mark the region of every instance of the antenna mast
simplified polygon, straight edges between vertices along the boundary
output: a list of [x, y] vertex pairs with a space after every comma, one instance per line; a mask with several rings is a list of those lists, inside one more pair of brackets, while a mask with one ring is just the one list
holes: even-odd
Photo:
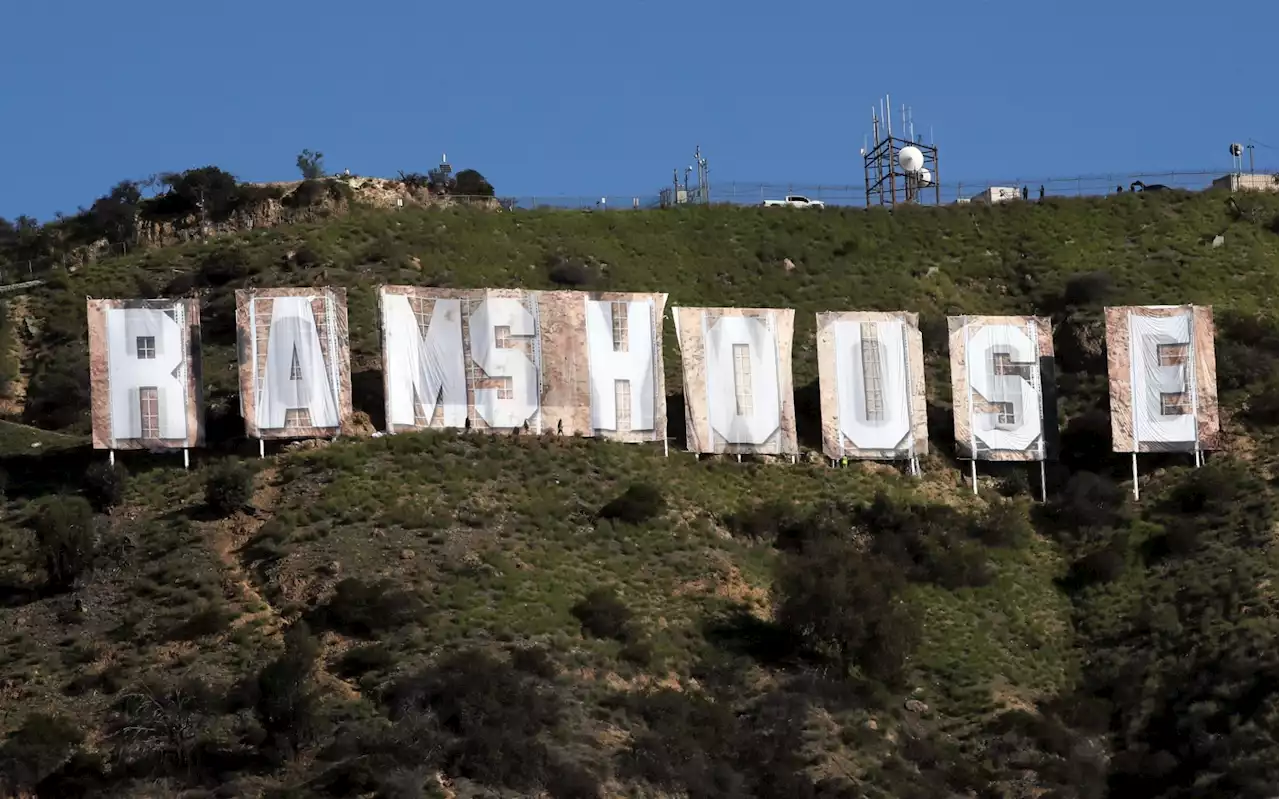
[[930, 126], [930, 142], [926, 145], [916, 136], [913, 108], [903, 102], [899, 109], [901, 135], [895, 136], [892, 127], [893, 108], [890, 96], [886, 94], [876, 105], [872, 105], [872, 136], [874, 143], [868, 152], [865, 145], [862, 150], [867, 205], [895, 206], [900, 202], [919, 203], [925, 200], [931, 187], [933, 204], [941, 204], [938, 162], [938, 150], [933, 141], [933, 132]]

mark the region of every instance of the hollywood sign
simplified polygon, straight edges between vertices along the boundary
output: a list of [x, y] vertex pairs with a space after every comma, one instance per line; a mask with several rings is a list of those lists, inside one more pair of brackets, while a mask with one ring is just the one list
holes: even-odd
[[[630, 442], [666, 441], [667, 416], [662, 347], [666, 294], [382, 287], [379, 293], [387, 432], [460, 428], [578, 435]], [[263, 440], [337, 436], [349, 428], [353, 414], [345, 289], [281, 288], [236, 291], [241, 414], [249, 437]], [[112, 450], [184, 448], [203, 446], [198, 300], [88, 300], [94, 447]], [[681, 354], [688, 448], [697, 453], [798, 455], [791, 365], [793, 309], [676, 307], [671, 310]], [[1216, 447], [1219, 427], [1211, 308], [1192, 306], [1130, 306], [1105, 309], [1114, 451], [1121, 452], [1188, 451], [1196, 454]], [[917, 313], [846, 311], [817, 314], [817, 342], [823, 451], [829, 458], [903, 459], [915, 464], [928, 449], [923, 351]], [[1053, 390], [1053, 346], [1049, 320], [1033, 316], [948, 317], [954, 424], [959, 456], [973, 460], [1045, 461], [1058, 422]]]

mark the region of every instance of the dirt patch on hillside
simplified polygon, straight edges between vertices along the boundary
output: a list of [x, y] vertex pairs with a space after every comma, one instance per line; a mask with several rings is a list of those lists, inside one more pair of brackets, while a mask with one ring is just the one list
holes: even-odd
[[768, 589], [753, 584], [745, 578], [739, 568], [726, 557], [715, 558], [714, 567], [716, 574], [684, 583], [675, 589], [675, 595], [710, 595], [749, 607], [763, 619], [769, 616], [771, 605], [771, 597]]

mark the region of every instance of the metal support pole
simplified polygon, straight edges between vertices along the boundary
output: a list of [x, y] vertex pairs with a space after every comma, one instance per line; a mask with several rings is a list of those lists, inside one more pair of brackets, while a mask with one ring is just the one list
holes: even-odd
[[974, 495], [978, 495], [978, 488], [976, 464], [976, 459], [971, 459], [971, 472], [972, 490]]
[[265, 458], [265, 443], [264, 439], [260, 438], [259, 441], [259, 455], [260, 459]]
[[1042, 459], [1039, 463], [1041, 494], [1042, 502], [1047, 502], [1047, 486], [1045, 462]]
[[184, 469], [189, 469], [189, 451], [187, 448], [183, 448], [183, 461]]
[[1137, 452], [1132, 453], [1132, 468], [1133, 494], [1135, 501], [1139, 500], [1138, 469]]
[[114, 467], [115, 463], [115, 457], [114, 448], [109, 451], [109, 466]]
[[664, 458], [669, 457], [669, 440], [665, 436], [663, 440]]

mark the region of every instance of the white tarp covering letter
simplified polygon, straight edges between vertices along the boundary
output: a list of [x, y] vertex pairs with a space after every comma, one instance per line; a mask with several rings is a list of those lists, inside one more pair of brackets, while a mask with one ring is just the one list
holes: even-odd
[[336, 428], [340, 425], [339, 396], [336, 365], [331, 368], [323, 352], [309, 297], [277, 297], [255, 302], [270, 302], [272, 310], [266, 365], [259, 379], [259, 389], [255, 404], [257, 425], [262, 429], [284, 428], [290, 411], [305, 410], [313, 427]]
[[1167, 317], [1147, 317], [1127, 315], [1130, 330], [1135, 452], [1140, 442], [1193, 444], [1196, 439], [1195, 409], [1196, 389], [1189, 351], [1192, 345], [1191, 316], [1189, 308], [1185, 314]]
[[[387, 421], [393, 428], [426, 426], [439, 408], [442, 414], [440, 426], [448, 428], [464, 428], [467, 416], [467, 394], [465, 356], [463, 346], [461, 300], [454, 298], [413, 298], [401, 293], [387, 293], [384, 288], [381, 297], [384, 339], [384, 359]], [[411, 302], [420, 304], [421, 311], [416, 311]]]
[[704, 318], [706, 347], [706, 378], [709, 418], [712, 432], [729, 443], [754, 446], [762, 444], [776, 433], [781, 424], [781, 403], [777, 341], [769, 318], [722, 317], [710, 322]]
[[522, 347], [511, 346], [517, 338], [536, 344], [538, 332], [537, 320], [523, 302], [518, 298], [486, 295], [471, 311], [469, 319], [469, 339], [471, 359], [488, 379], [486, 383], [498, 385], [478, 385], [473, 389], [476, 414], [491, 428], [515, 428], [533, 420], [539, 409], [539, 390], [538, 367]]
[[1044, 373], [1046, 362], [1052, 359], [1051, 339], [1047, 323], [1036, 317], [971, 317], [950, 317], [952, 376], [957, 444], [964, 457], [994, 460], [1044, 460], [1047, 456], [1045, 420]]
[[797, 451], [793, 399], [791, 395], [791, 343], [794, 312], [789, 309], [729, 309], [677, 308], [675, 312], [677, 335], [680, 343], [685, 376], [687, 432], [691, 449], [698, 452], [793, 454]]
[[236, 290], [240, 362], [241, 408], [249, 437], [264, 439], [310, 438], [335, 435], [348, 429], [352, 413], [345, 289], [316, 287]]
[[110, 395], [111, 439], [151, 439], [186, 440], [188, 436], [184, 336], [182, 327], [173, 316], [181, 307], [175, 304], [174, 309], [134, 308], [109, 308], [105, 311]]
[[653, 431], [656, 439], [666, 432], [655, 430], [655, 403], [657, 379], [655, 372], [656, 326], [654, 301], [646, 297], [629, 301], [598, 301], [584, 294], [586, 329], [590, 369], [590, 413], [592, 430], [603, 435], [633, 431]]
[[923, 361], [921, 341], [914, 314], [895, 314], [872, 312], [818, 313], [818, 353], [823, 422], [824, 452], [831, 458], [849, 457], [890, 459], [918, 457], [928, 450], [923, 400]]
[[389, 432], [428, 428], [466, 428], [510, 433], [515, 427], [534, 433], [595, 436], [630, 442], [660, 440], [666, 435], [666, 411], [662, 380], [661, 325], [666, 294], [604, 293], [383, 286], [380, 290], [383, 325], [383, 370]]
[[1218, 447], [1219, 425], [1212, 308], [1200, 306], [1125, 306], [1105, 309], [1113, 448], [1117, 452], [1200, 451]]

